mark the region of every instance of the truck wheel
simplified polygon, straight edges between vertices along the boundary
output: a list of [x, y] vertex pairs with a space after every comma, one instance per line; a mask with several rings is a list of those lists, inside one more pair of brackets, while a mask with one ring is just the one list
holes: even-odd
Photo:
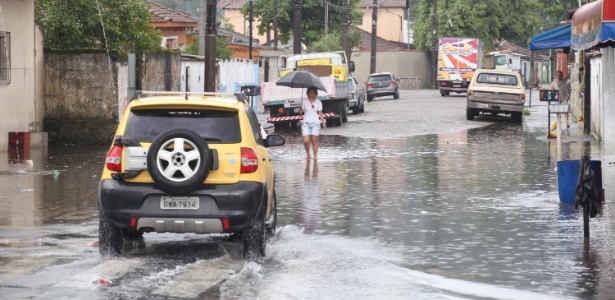
[[466, 111], [466, 116], [467, 120], [474, 120], [475, 113], [474, 113], [473, 109], [467, 108]]
[[352, 111], [354, 115], [358, 114], [360, 110], [359, 105], [358, 103], [356, 106], [352, 107]]
[[343, 104], [340, 103], [338, 106], [337, 112], [337, 116], [335, 117], [334, 117], [333, 121], [335, 126], [341, 126], [343, 121]]
[[442, 97], [446, 96], [446, 92], [444, 91], [440, 91], [440, 93]]
[[342, 103], [341, 106], [343, 107], [342, 110], [343, 114], [342, 117], [342, 122], [347, 122], [348, 120], [348, 107], [346, 103]]
[[[360, 113], [364, 113], [365, 110], [364, 109], [365, 101], [360, 101], [361, 104], [359, 110]], [[365, 100], [364, 98], [363, 100]]]
[[367, 102], [369, 102], [373, 100], [373, 96], [368, 95], [367, 98]]
[[513, 122], [518, 123], [522, 123], [522, 112], [511, 112], [511, 117]]

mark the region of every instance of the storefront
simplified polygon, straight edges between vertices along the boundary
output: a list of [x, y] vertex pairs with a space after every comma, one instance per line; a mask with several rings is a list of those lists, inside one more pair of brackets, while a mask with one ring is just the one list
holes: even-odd
[[590, 132], [602, 141], [606, 148], [615, 152], [615, 118], [607, 116], [615, 116], [615, 0], [599, 0], [579, 7], [572, 18], [571, 39], [571, 49], [585, 52], [586, 59], [585, 64], [585, 82], [588, 82], [589, 92], [586, 92], [583, 101], [586, 133]]

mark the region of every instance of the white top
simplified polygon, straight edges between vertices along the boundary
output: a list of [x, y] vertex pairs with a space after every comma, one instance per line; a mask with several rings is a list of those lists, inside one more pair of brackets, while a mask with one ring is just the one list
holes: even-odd
[[322, 111], [322, 103], [321, 101], [317, 99], [312, 103], [307, 99], [302, 100], [302, 108], [304, 112], [303, 121], [303, 122], [307, 122], [318, 123], [320, 122], [318, 111]]

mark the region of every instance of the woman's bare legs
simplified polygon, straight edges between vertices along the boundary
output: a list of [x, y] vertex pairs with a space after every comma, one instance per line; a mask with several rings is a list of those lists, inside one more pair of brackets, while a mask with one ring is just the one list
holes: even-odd
[[[313, 150], [314, 155], [313, 156], [314, 160], [317, 160], [318, 148], [318, 136], [310, 136], [311, 138]], [[309, 153], [309, 149], [308, 147], [308, 151]], [[309, 158], [309, 155], [308, 156]]]
[[308, 160], [310, 159], [310, 137], [312, 136], [303, 136], [304, 146], [306, 152], [306, 156], [305, 159]]

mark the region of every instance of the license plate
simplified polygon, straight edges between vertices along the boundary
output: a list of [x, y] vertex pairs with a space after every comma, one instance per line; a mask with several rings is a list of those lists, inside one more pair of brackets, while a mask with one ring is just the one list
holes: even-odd
[[480, 108], [488, 109], [489, 108], [489, 104], [479, 104], [481, 103], [477, 104], [477, 107]]
[[193, 210], [199, 209], [199, 197], [170, 197], [162, 196], [161, 199], [160, 208], [163, 209], [195, 209]]
[[299, 103], [292, 103], [286, 102], [285, 104], [284, 102], [284, 107], [287, 108], [299, 108], [300, 104], [299, 106]]

